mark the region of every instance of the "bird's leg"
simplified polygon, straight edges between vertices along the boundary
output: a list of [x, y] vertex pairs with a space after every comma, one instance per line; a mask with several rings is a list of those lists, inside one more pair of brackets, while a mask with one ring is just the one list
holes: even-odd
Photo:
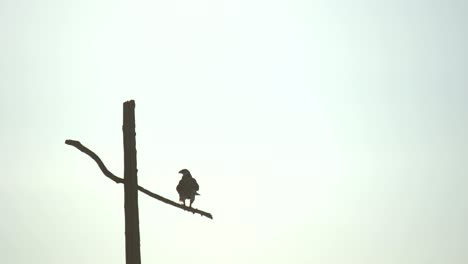
[[189, 207], [192, 207], [192, 202], [193, 204], [194, 199], [190, 199], [190, 203]]

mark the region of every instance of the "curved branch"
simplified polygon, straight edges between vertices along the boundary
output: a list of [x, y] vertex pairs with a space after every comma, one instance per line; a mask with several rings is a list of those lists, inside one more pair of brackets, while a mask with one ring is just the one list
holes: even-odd
[[95, 161], [105, 176], [106, 176], [112, 180], [117, 183], [123, 183], [124, 181], [125, 180], [116, 176], [108, 170], [102, 161], [95, 153], [84, 146], [78, 141], [72, 140], [67, 140], [66, 139], [65, 144], [70, 145], [75, 147], [89, 156]]
[[[106, 176], [112, 180], [117, 183], [124, 183], [124, 179], [120, 178], [116, 176], [108, 170], [100, 158], [93, 152], [84, 146], [78, 141], [72, 140], [66, 140], [64, 144], [70, 145], [75, 147], [89, 156], [94, 160], [95, 160], [102, 172]], [[213, 219], [211, 214], [194, 208], [185, 206], [154, 193], [138, 185], [138, 190], [149, 196], [167, 204], [174, 206], [189, 212], [196, 213], [209, 218]]]

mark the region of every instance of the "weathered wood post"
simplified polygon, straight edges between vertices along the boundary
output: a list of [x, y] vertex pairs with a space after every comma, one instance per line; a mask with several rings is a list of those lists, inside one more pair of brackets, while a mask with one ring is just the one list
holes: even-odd
[[135, 116], [134, 112], [135, 106], [135, 102], [132, 100], [123, 103], [123, 127], [124, 159], [124, 198], [125, 220], [126, 261], [126, 264], [141, 264], [140, 245], [139, 220], [138, 201], [137, 163], [136, 154], [136, 149]]

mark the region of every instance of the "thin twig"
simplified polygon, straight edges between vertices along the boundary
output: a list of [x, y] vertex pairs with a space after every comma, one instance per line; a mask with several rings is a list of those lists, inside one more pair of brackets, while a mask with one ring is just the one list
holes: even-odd
[[[97, 163], [103, 174], [112, 180], [117, 183], [124, 183], [124, 179], [116, 176], [108, 170], [102, 161], [95, 153], [84, 146], [78, 141], [74, 140], [66, 140], [64, 144], [70, 145], [75, 147], [79, 150], [91, 157]], [[138, 186], [138, 190], [149, 196], [165, 203], [184, 210], [189, 212], [196, 213], [209, 218], [213, 219], [211, 214], [194, 208], [185, 206], [168, 199], [152, 192], [148, 190], [141, 186]]]

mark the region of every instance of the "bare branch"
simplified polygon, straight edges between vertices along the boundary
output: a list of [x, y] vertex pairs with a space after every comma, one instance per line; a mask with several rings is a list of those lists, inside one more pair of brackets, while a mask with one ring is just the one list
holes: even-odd
[[[124, 183], [124, 180], [121, 178], [116, 176], [108, 170], [102, 161], [95, 153], [84, 146], [78, 141], [72, 140], [66, 140], [64, 144], [70, 145], [75, 147], [89, 156], [94, 160], [95, 160], [102, 172], [106, 176], [112, 180], [117, 183]], [[209, 218], [213, 219], [211, 214], [194, 208], [185, 206], [154, 193], [138, 185], [138, 190], [149, 196], [167, 204], [174, 206], [189, 212], [196, 213]]]
[[116, 176], [108, 170], [102, 161], [95, 153], [84, 146], [78, 141], [72, 140], [66, 140], [64, 143], [75, 147], [79, 150], [83, 152], [89, 156], [94, 160], [95, 160], [101, 170], [105, 176], [106, 176], [112, 180], [117, 183], [123, 183], [124, 181], [123, 179]]
[[202, 216], [209, 217], [207, 218], [213, 219], [212, 215], [209, 213], [190, 207], [188, 207], [170, 200], [152, 192], [140, 186], [138, 186], [138, 190], [139, 190], [144, 193], [151, 197], [152, 197], [158, 200], [173, 206], [180, 208], [184, 210], [189, 211], [195, 214], [196, 213], [201, 215]]

